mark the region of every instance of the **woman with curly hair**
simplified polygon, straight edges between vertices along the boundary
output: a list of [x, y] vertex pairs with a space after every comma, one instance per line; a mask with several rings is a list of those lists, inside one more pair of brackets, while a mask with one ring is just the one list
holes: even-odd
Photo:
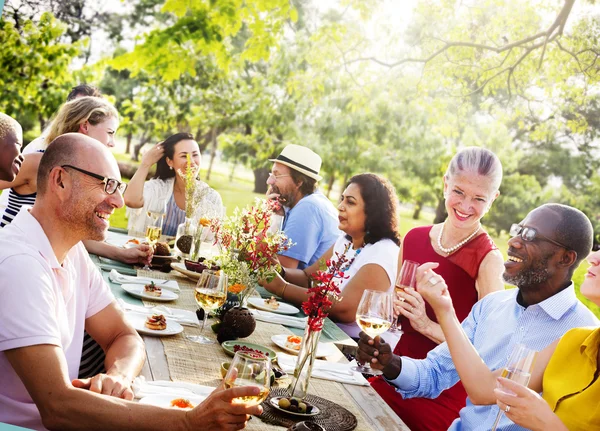
[[360, 331], [355, 322], [357, 310], [363, 291], [367, 289], [385, 291], [393, 291], [397, 267], [400, 239], [398, 228], [397, 199], [394, 187], [385, 179], [375, 174], [367, 173], [357, 175], [351, 178], [342, 195], [338, 207], [339, 228], [343, 233], [329, 250], [316, 262], [304, 270], [298, 269], [285, 269], [283, 277], [279, 276], [263, 286], [270, 292], [279, 296], [286, 301], [299, 305], [307, 299], [307, 289], [309, 285], [309, 276], [319, 270], [321, 264], [327, 260], [337, 258], [335, 253], [344, 254], [350, 263], [344, 270], [346, 278], [340, 282], [342, 300], [334, 303], [329, 315], [350, 337], [357, 338]]

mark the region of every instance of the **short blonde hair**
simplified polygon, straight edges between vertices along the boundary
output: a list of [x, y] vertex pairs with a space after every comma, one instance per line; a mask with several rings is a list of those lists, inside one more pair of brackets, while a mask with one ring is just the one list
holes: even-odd
[[82, 97], [66, 103], [61, 107], [56, 117], [53, 121], [49, 132], [46, 138], [46, 143], [49, 144], [57, 137], [66, 133], [73, 133], [79, 131], [79, 126], [87, 121], [92, 125], [96, 125], [112, 117], [119, 119], [118, 113], [114, 106], [104, 99], [96, 97], [91, 97]]

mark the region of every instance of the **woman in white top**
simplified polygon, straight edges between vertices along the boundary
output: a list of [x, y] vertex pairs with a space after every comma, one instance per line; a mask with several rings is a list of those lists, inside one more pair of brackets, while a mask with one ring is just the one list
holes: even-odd
[[400, 241], [400, 235], [398, 231], [397, 200], [394, 188], [386, 179], [374, 174], [367, 173], [352, 177], [342, 195], [338, 206], [339, 216], [339, 227], [344, 233], [336, 242], [317, 262], [305, 269], [284, 269], [282, 277], [278, 276], [270, 283], [262, 285], [270, 292], [279, 296], [286, 301], [300, 306], [307, 298], [307, 288], [309, 284], [309, 276], [316, 272], [326, 260], [335, 259], [335, 252], [342, 254], [346, 250], [346, 257], [350, 262], [344, 269], [344, 274], [349, 277], [340, 282], [342, 300], [337, 302], [332, 306], [329, 316], [351, 336], [357, 337], [359, 330], [355, 323], [356, 313], [363, 291], [367, 289], [393, 292], [395, 280]]
[[[179, 173], [185, 175], [189, 156], [195, 178], [199, 171], [201, 156], [199, 147], [191, 134], [187, 133], [177, 133], [158, 144], [144, 154], [139, 168], [132, 178], [124, 195], [129, 220], [128, 227], [130, 232], [140, 233], [144, 232], [146, 217], [146, 213], [149, 208], [164, 208], [166, 212], [163, 229], [163, 235], [175, 236], [178, 225], [184, 222], [186, 215], [185, 211], [186, 207], [185, 180]], [[195, 222], [205, 214], [221, 215], [223, 208], [221, 196], [206, 183], [196, 179], [196, 191], [198, 203], [192, 218]], [[149, 181], [145, 181], [150, 168], [156, 163], [157, 164], [155, 177]]]

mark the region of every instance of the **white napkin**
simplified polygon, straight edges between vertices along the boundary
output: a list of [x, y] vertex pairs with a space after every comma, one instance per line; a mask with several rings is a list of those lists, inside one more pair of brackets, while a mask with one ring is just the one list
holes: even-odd
[[157, 394], [178, 396], [181, 397], [187, 395], [196, 395], [206, 397], [216, 388], [184, 382], [160, 381], [146, 381], [143, 376], [137, 376], [134, 380], [132, 385], [135, 397], [139, 399], [151, 395]]
[[285, 326], [303, 329], [306, 327], [307, 321], [306, 317], [302, 318], [291, 316], [283, 315], [266, 311], [255, 309], [251, 309], [252, 314], [254, 315], [255, 319], [269, 323], [284, 325]]
[[152, 278], [132, 276], [125, 275], [120, 273], [114, 269], [112, 269], [109, 274], [109, 279], [113, 282], [119, 284], [141, 284], [145, 285], [154, 282], [158, 286], [165, 289], [175, 292], [180, 292], [180, 288], [176, 280], [167, 280]]
[[120, 298], [119, 297], [118, 302], [122, 309], [139, 313], [146, 315], [155, 314], [162, 314], [171, 319], [183, 325], [200, 327], [199, 321], [195, 312], [181, 309], [167, 307], [163, 305], [152, 307], [147, 307], [131, 304]]
[[[339, 382], [341, 383], [368, 386], [368, 381], [363, 377], [361, 373], [352, 370], [349, 368], [357, 363], [354, 361], [344, 364], [325, 361], [316, 359], [312, 371], [312, 377]], [[297, 359], [297, 356], [293, 356], [285, 353], [277, 352], [277, 362], [282, 369], [289, 374], [293, 374]]]

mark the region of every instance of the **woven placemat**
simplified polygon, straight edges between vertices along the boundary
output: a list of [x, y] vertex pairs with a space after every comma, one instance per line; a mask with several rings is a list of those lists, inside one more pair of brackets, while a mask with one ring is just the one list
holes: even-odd
[[269, 400], [273, 397], [280, 396], [288, 396], [289, 394], [286, 388], [273, 388], [270, 393], [269, 397], [262, 405], [264, 410], [260, 418], [264, 421], [276, 425], [289, 427], [298, 422], [305, 421], [309, 421], [314, 422], [320, 425], [328, 431], [350, 431], [356, 429], [358, 422], [356, 416], [343, 407], [333, 402], [315, 395], [307, 395], [306, 400], [320, 409], [320, 413], [316, 416], [308, 417], [295, 416], [291, 414], [284, 413], [276, 409], [271, 405]]

